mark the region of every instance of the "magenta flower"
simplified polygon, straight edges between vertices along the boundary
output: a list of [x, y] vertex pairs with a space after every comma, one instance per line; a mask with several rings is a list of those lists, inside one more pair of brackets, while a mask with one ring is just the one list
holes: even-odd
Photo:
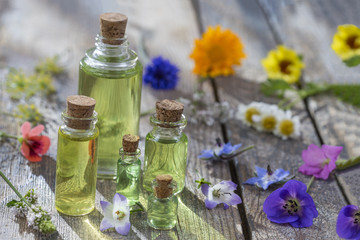
[[205, 204], [208, 209], [212, 209], [214, 208], [219, 204], [223, 203], [224, 205], [224, 209], [228, 209], [230, 204], [231, 205], [236, 205], [241, 203], [242, 202], [241, 198], [233, 191], [237, 189], [237, 184], [236, 184], [231, 181], [222, 181], [212, 187], [205, 183], [201, 183], [201, 187], [202, 193], [208, 198], [205, 200]]
[[295, 180], [290, 180], [281, 188], [277, 189], [268, 196], [263, 205], [263, 210], [266, 214], [268, 219], [273, 222], [281, 224], [284, 223], [288, 223], [292, 226], [298, 228], [310, 227], [313, 223], [313, 218], [316, 218], [318, 215], [315, 204], [311, 196], [306, 192], [307, 186], [303, 183], [299, 181]]
[[307, 150], [302, 151], [302, 158], [305, 163], [299, 168], [299, 172], [304, 173], [302, 174], [313, 176], [317, 178], [320, 178], [325, 180], [328, 179], [329, 175], [336, 167], [336, 161], [339, 155], [343, 148], [344, 147], [338, 146], [322, 145], [321, 149], [318, 145], [310, 144]]
[[360, 238], [360, 208], [356, 206], [352, 205], [347, 205], [349, 206], [346, 206], [341, 209], [337, 219], [336, 231], [340, 238], [351, 239], [355, 239], [359, 240]]
[[100, 225], [100, 230], [103, 231], [110, 228], [114, 227], [117, 232], [122, 235], [126, 235], [129, 233], [131, 225], [129, 220], [130, 214], [130, 210], [127, 199], [126, 197], [118, 193], [116, 193], [113, 199], [113, 204], [106, 201], [100, 201], [104, 216], [104, 217]]

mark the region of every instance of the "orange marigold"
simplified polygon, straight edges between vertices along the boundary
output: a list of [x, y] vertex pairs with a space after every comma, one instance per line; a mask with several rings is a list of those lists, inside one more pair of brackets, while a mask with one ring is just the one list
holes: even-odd
[[195, 46], [190, 56], [195, 62], [195, 66], [193, 72], [203, 77], [215, 77], [221, 75], [227, 76], [228, 75], [234, 74], [233, 65], [241, 65], [241, 59], [245, 58], [246, 56], [243, 50], [243, 45], [240, 38], [235, 34], [231, 30], [227, 29], [222, 30], [220, 26], [212, 27], [210, 26], [200, 39], [195, 39]]

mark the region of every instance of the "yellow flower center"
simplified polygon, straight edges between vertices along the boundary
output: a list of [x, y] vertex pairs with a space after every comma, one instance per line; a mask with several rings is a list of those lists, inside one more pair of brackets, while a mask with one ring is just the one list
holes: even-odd
[[262, 119], [262, 125], [265, 130], [269, 131], [274, 129], [276, 125], [276, 121], [277, 122], [275, 117], [273, 116], [267, 116]]
[[294, 131], [294, 124], [291, 120], [287, 119], [284, 120], [280, 123], [279, 130], [281, 134], [287, 136], [291, 135]]
[[245, 114], [245, 120], [246, 118], [247, 122], [254, 123], [252, 117], [254, 115], [260, 115], [260, 112], [258, 111], [259, 110], [253, 107], [250, 108], [248, 108]]
[[356, 49], [360, 48], [360, 44], [356, 41], [358, 37], [359, 36], [354, 35], [352, 37], [351, 35], [348, 39], [347, 37], [347, 41], [346, 41], [348, 45], [351, 49]]
[[126, 214], [124, 212], [117, 210], [119, 211], [117, 211], [114, 213], [118, 216], [117, 219], [120, 220], [124, 218]]
[[289, 74], [287, 75], [291, 74], [291, 72], [289, 68], [288, 67], [293, 64], [292, 62], [287, 60], [284, 60], [279, 63], [280, 71], [285, 74]]

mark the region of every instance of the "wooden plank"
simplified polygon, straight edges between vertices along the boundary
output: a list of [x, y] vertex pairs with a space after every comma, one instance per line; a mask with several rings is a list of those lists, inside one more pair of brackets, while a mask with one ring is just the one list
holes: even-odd
[[[279, 27], [286, 35], [286, 41], [291, 47], [295, 47], [299, 52], [303, 54], [306, 66], [305, 73], [305, 80], [326, 83], [359, 83], [360, 71], [358, 67], [350, 68], [345, 66], [340, 59], [331, 48], [332, 39], [338, 25], [349, 24], [354, 24], [360, 27], [360, 17], [357, 10], [360, 8], [360, 2], [352, 0], [340, 3], [334, 0], [329, 1], [317, 0], [315, 1], [305, 1], [287, 4], [283, 1], [272, 2], [268, 6], [274, 17], [278, 19]], [[360, 151], [356, 143], [360, 141], [360, 133], [357, 128], [359, 122], [360, 110], [356, 108], [343, 103], [333, 97], [318, 97], [310, 99], [309, 104], [310, 110], [316, 121], [324, 143], [334, 145], [341, 145], [345, 147], [341, 156], [344, 158], [352, 157], [360, 155]], [[347, 198], [352, 204], [358, 205], [360, 197], [358, 181], [360, 166], [344, 171], [338, 173], [339, 183], [344, 190]]]
[[[220, 98], [229, 102], [234, 107], [240, 103], [247, 104], [253, 101], [261, 101], [273, 103], [277, 100], [262, 97], [259, 89], [259, 85], [253, 82], [265, 81], [266, 77], [260, 66], [260, 60], [266, 56], [268, 51], [275, 47], [270, 31], [255, 1], [229, 1], [220, 8], [216, 1], [200, 1], [202, 8], [203, 20], [206, 25], [212, 25], [219, 24], [236, 32], [241, 36], [245, 44], [245, 49], [249, 49], [249, 61], [254, 62], [255, 67], [246, 65], [246, 61], [239, 71], [241, 77], [221, 78], [216, 81], [219, 87]], [[282, 225], [271, 223], [262, 210], [263, 202], [274, 188], [264, 191], [260, 191], [251, 186], [243, 186], [244, 204], [252, 233], [251, 238], [257, 239], [336, 239], [335, 225], [327, 223], [335, 223], [338, 211], [345, 203], [340, 190], [335, 181], [332, 179], [327, 182], [321, 181], [315, 181], [310, 193], [314, 199], [320, 216], [314, 221], [314, 225], [306, 229], [295, 229], [287, 225]], [[294, 111], [300, 117], [302, 125], [302, 138], [298, 140], [292, 140], [284, 141], [270, 134], [260, 133], [246, 127], [238, 121], [234, 120], [227, 124], [231, 141], [233, 144], [241, 142], [245, 145], [255, 144], [257, 148], [240, 156], [237, 165], [238, 174], [242, 183], [253, 176], [254, 165], [265, 167], [269, 164], [274, 168], [283, 168], [292, 172], [298, 180], [307, 183], [310, 178], [298, 173], [297, 169], [302, 164], [301, 153], [309, 143], [318, 143], [315, 131], [304, 107], [301, 103]], [[256, 48], [256, 43], [266, 41], [266, 47]], [[253, 35], [247, 35], [249, 27], [253, 29]], [[253, 27], [254, 23], [248, 19], [256, 19], [256, 28]], [[247, 18], [247, 14], [251, 14], [251, 18]], [[205, 16], [210, 12], [210, 16]]]
[[[187, 59], [194, 40], [198, 33], [190, 3], [182, 1], [167, 3], [155, 0], [151, 4], [143, 0], [129, 2], [109, 1], [105, 3], [94, 1], [85, 4], [81, 1], [42, 1], [38, 0], [29, 5], [20, 1], [12, 1], [8, 8], [2, 11], [3, 30], [8, 36], [6, 40], [0, 44], [0, 48], [5, 50], [0, 55], [6, 65], [31, 71], [37, 60], [70, 49], [70, 56], [66, 63], [69, 75], [58, 78], [55, 83], [58, 90], [58, 103], [54, 102], [44, 103], [39, 98], [34, 99], [48, 120], [45, 133], [51, 137], [52, 145], [47, 155], [40, 164], [28, 164], [20, 155], [17, 149], [6, 143], [0, 146], [0, 168], [22, 192], [34, 187], [40, 195], [41, 204], [47, 206], [52, 214], [59, 233], [53, 239], [188, 239], [243, 239], [239, 213], [235, 206], [225, 211], [219, 208], [210, 211], [205, 208], [204, 197], [194, 182], [198, 177], [195, 170], [199, 171], [202, 176], [215, 183], [221, 180], [229, 180], [230, 176], [227, 164], [218, 164], [215, 169], [196, 157], [203, 149], [210, 148], [220, 131], [218, 126], [210, 127], [189, 125], [185, 130], [189, 138], [188, 170], [185, 189], [180, 196], [178, 219], [179, 223], [176, 228], [170, 231], [159, 231], [151, 229], [146, 223], [146, 213], [138, 213], [131, 217], [132, 228], [127, 238], [110, 231], [101, 234], [99, 227], [102, 217], [99, 201], [104, 199], [111, 201], [115, 191], [115, 181], [97, 181], [96, 210], [87, 216], [75, 218], [57, 214], [54, 204], [57, 128], [61, 124], [60, 113], [63, 109], [65, 96], [76, 93], [77, 85], [78, 62], [86, 49], [93, 46], [94, 37], [98, 30], [98, 16], [101, 12], [118, 10], [129, 16], [128, 34], [132, 47], [138, 47], [144, 37], [145, 49], [152, 58], [160, 54], [172, 60], [182, 69], [180, 85], [176, 91], [154, 91], [147, 87], [143, 87], [142, 109], [147, 110], [153, 107], [155, 100], [165, 98], [174, 98], [191, 95], [196, 86], [196, 78], [191, 73], [192, 62]], [[0, 238], [16, 239], [17, 238], [26, 239], [41, 238], [39, 234], [30, 232], [24, 221], [17, 221], [4, 203], [17, 196], [0, 180], [0, 203], [0, 225], [5, 226], [0, 229]], [[0, 128], [15, 134], [19, 134], [19, 124], [13, 123], [10, 119], [1, 117]], [[143, 143], [145, 135], [151, 128], [147, 117], [142, 117], [140, 133], [142, 153], [144, 149]], [[2, 87], [0, 91], [1, 97], [0, 105], [11, 111], [14, 106]], [[19, 28], [27, 29], [27, 35], [18, 36], [14, 30]], [[141, 201], [146, 207], [146, 196], [141, 196]], [[166, 11], [171, 8], [175, 11]]]

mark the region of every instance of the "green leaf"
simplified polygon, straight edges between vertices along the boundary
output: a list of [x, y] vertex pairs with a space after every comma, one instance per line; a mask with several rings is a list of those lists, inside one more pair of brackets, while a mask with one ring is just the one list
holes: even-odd
[[261, 84], [260, 89], [262, 93], [266, 96], [275, 96], [281, 98], [283, 98], [284, 94], [285, 91], [289, 89], [293, 89], [291, 85], [283, 80], [273, 79], [267, 79], [269, 80]]
[[360, 85], [356, 84], [349, 84], [347, 85], [330, 85], [329, 88], [333, 94], [343, 101], [357, 107], [360, 107]]
[[354, 166], [358, 164], [360, 164], [360, 156], [346, 160], [342, 159], [337, 160], [336, 163], [336, 169], [341, 170], [343, 170]]
[[17, 205], [17, 203], [21, 202], [16, 200], [12, 200], [5, 205], [8, 207], [12, 207], [16, 205]]
[[349, 59], [343, 61], [348, 67], [352, 67], [356, 66], [360, 64], [360, 56], [358, 55], [359, 56], [355, 56]]

